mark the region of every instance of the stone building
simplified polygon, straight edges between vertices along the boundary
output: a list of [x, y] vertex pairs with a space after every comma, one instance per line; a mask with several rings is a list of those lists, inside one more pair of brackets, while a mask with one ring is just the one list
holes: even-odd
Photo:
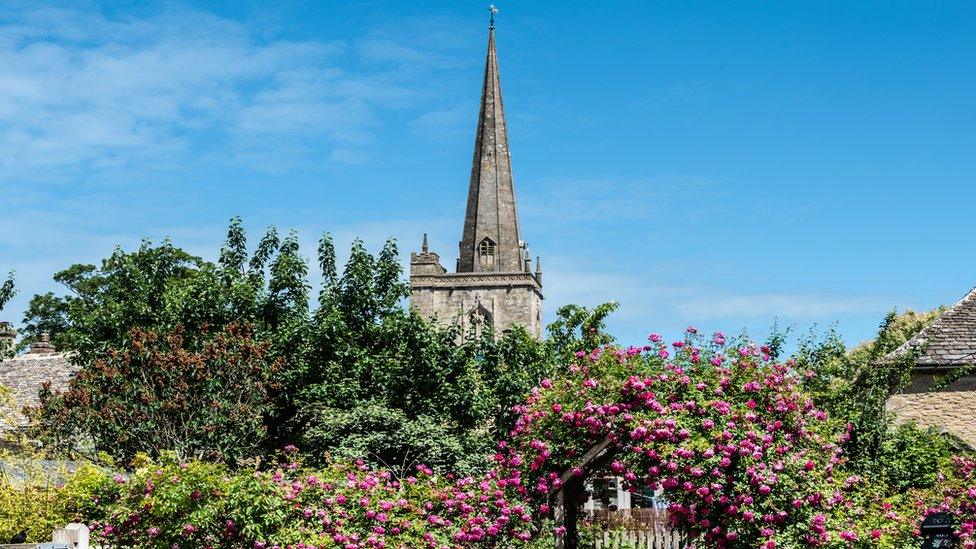
[[[70, 380], [79, 369], [72, 365], [62, 353], [57, 352], [46, 334], [41, 336], [41, 341], [32, 344], [28, 352], [0, 362], [0, 384], [11, 391], [12, 402], [2, 403], [6, 413], [0, 414], [0, 431], [25, 427], [28, 421], [22, 413], [23, 407], [37, 405], [39, 401], [38, 395], [44, 383], [51, 383], [51, 390], [62, 391], [67, 389]], [[14, 331], [8, 330], [0, 340], [0, 345], [7, 344], [12, 345]]]
[[536, 257], [534, 273], [528, 246], [521, 238], [499, 74], [493, 24], [489, 29], [487, 56], [465, 217], [455, 272], [450, 273], [441, 265], [439, 255], [429, 250], [426, 235], [420, 253], [412, 253], [410, 267], [411, 305], [424, 315], [445, 325], [460, 324], [463, 328], [478, 331], [490, 324], [499, 333], [519, 324], [538, 338], [542, 334], [542, 276], [540, 262]]
[[976, 447], [976, 375], [965, 376], [945, 389], [934, 391], [930, 390], [939, 376], [958, 368], [973, 366], [976, 362], [976, 289], [974, 289], [947, 310], [930, 325], [893, 352], [889, 357], [895, 358], [916, 349], [922, 351], [914, 367], [911, 385], [890, 397], [887, 405], [902, 421], [913, 420], [922, 426], [931, 426], [952, 433], [971, 446]]

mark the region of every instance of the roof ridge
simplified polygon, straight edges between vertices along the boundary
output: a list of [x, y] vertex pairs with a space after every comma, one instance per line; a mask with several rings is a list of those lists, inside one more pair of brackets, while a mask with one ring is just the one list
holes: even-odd
[[[976, 287], [973, 287], [961, 298], [948, 308], [932, 322], [897, 348], [886, 355], [883, 359], [890, 360], [902, 356], [911, 350], [922, 344], [928, 344], [933, 332], [937, 332], [945, 327], [946, 324], [954, 320], [959, 313], [971, 306], [976, 310]], [[972, 335], [976, 338], [976, 326], [972, 326]]]

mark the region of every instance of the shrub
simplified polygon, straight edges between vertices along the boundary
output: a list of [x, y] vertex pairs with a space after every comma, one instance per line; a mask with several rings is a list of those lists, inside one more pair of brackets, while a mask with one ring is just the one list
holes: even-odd
[[929, 488], [935, 485], [941, 474], [951, 468], [952, 447], [946, 437], [932, 429], [923, 430], [912, 422], [895, 426], [891, 429], [883, 442], [876, 475], [881, 483], [900, 493], [915, 488]]
[[[375, 469], [363, 460], [332, 461], [326, 456], [312, 468], [302, 464], [292, 446], [282, 462], [262, 462], [257, 468], [199, 461], [164, 451], [155, 462], [138, 455], [131, 476], [96, 474], [73, 490], [90, 497], [73, 497], [52, 521], [75, 514], [95, 527], [95, 539], [118, 546], [350, 548], [546, 547], [552, 543], [552, 496], [568, 478], [590, 472], [576, 468], [581, 456], [595, 445], [607, 443], [606, 467], [634, 488], [661, 489], [670, 504], [670, 519], [702, 548], [764, 547], [872, 547], [890, 549], [918, 546], [918, 526], [924, 514], [946, 509], [961, 518], [960, 532], [966, 548], [976, 548], [971, 537], [976, 521], [976, 461], [958, 457], [950, 468], [946, 441], [907, 424], [890, 432], [879, 452], [886, 467], [865, 477], [845, 459], [843, 449], [853, 427], [821, 410], [814, 390], [823, 374], [807, 362], [778, 362], [771, 347], [739, 339], [729, 342], [720, 332], [707, 339], [690, 328], [684, 338], [669, 345], [653, 334], [647, 346], [626, 348], [605, 345], [589, 352], [578, 351], [564, 372], [544, 380], [516, 410], [515, 428], [498, 446], [493, 469], [482, 475], [460, 476], [436, 473], [426, 466]], [[362, 404], [363, 416], [320, 410], [329, 420], [318, 424], [329, 437], [355, 437], [357, 419], [370, 419], [361, 432], [384, 433], [383, 417], [396, 417], [377, 400]], [[14, 505], [34, 489], [4, 486], [4, 497]], [[362, 450], [377, 448], [377, 440], [363, 440]], [[383, 443], [416, 443], [393, 437]]]
[[266, 433], [264, 418], [272, 409], [270, 394], [276, 383], [275, 377], [281, 363], [267, 358], [267, 345], [254, 341], [249, 327], [232, 323], [216, 333], [187, 334], [180, 328], [170, 332], [133, 330], [130, 335], [131, 343], [122, 349], [108, 351], [100, 355], [89, 368], [79, 371], [64, 394], [55, 394], [45, 389], [40, 393], [41, 406], [33, 412], [45, 437], [69, 451], [74, 447], [80, 435], [121, 462], [128, 462], [140, 451], [156, 457], [164, 451], [172, 451], [181, 459], [194, 458], [233, 461], [258, 455]]
[[[527, 540], [530, 515], [492, 491], [492, 483], [478, 483], [469, 478], [455, 480], [436, 476], [428, 467], [418, 466], [416, 474], [398, 480], [388, 471], [369, 470], [364, 463], [335, 463], [321, 469], [309, 469], [292, 460], [266, 471], [242, 470], [232, 471], [225, 465], [195, 461], [181, 464], [170, 455], [156, 462], [143, 462], [129, 478], [118, 474], [112, 482], [102, 483], [88, 517], [96, 540], [118, 546], [260, 548], [269, 547], [395, 547], [402, 548], [464, 546], [483, 539], [512, 548]], [[479, 527], [466, 519], [476, 509], [490, 509], [496, 523], [504, 526], [478, 539], [460, 531], [460, 525]], [[475, 520], [488, 531], [495, 526]]]
[[78, 519], [86, 517], [94, 496], [107, 477], [106, 471], [85, 463], [71, 472], [66, 465], [39, 461], [29, 457], [2, 454], [0, 458], [4, 467], [0, 475], [0, 542], [6, 542], [20, 534], [26, 534], [28, 542], [50, 541], [52, 531]]
[[964, 549], [976, 549], [976, 459], [969, 457], [955, 457], [951, 471], [941, 478], [942, 482], [928, 499], [924, 516], [939, 512], [948, 512], [955, 516], [958, 521], [958, 535]]

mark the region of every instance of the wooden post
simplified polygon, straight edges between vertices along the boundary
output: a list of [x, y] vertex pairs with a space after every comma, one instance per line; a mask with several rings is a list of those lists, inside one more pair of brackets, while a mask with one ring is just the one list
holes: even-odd
[[574, 478], [564, 485], [557, 493], [555, 497], [555, 506], [554, 515], [556, 529], [565, 529], [561, 533], [557, 530], [556, 537], [556, 549], [579, 549], [578, 517], [579, 511], [578, 498], [582, 494], [583, 484], [582, 479]]
[[567, 505], [565, 517], [566, 535], [565, 549], [578, 549], [579, 545], [578, 518], [579, 508], [579, 497], [582, 492], [583, 484], [582, 479], [574, 479], [565, 486], [563, 491]]
[[556, 529], [555, 536], [555, 549], [566, 549], [566, 536], [560, 531], [565, 528], [566, 520], [566, 511], [565, 490], [560, 490], [555, 494], [554, 511], [554, 521]]

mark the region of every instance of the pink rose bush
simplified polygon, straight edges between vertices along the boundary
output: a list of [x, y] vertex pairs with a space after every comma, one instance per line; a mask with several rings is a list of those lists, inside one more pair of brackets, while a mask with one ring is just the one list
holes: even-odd
[[490, 475], [485, 478], [439, 478], [427, 466], [418, 466], [415, 475], [396, 480], [388, 471], [370, 471], [361, 462], [351, 466], [338, 466], [330, 472], [330, 478], [276, 474], [272, 476], [278, 491], [304, 518], [299, 528], [314, 538], [313, 547], [330, 547], [334, 544], [350, 549], [373, 547], [463, 547], [483, 542], [505, 541], [507, 547], [532, 539], [532, 515], [525, 505], [509, 500], [505, 491], [499, 488]]
[[129, 479], [106, 480], [80, 515], [92, 526], [94, 539], [113, 546], [146, 547], [290, 549], [333, 548], [354, 549], [381, 548], [446, 548], [499, 543], [506, 547], [517, 547], [532, 538], [532, 514], [526, 505], [510, 502], [489, 476], [481, 479], [441, 477], [425, 466], [417, 466], [416, 474], [397, 480], [390, 472], [369, 470], [363, 463], [338, 463], [325, 469], [309, 470], [292, 460], [268, 471], [232, 471], [222, 465], [201, 462], [179, 463], [172, 461], [144, 464]]
[[773, 362], [769, 348], [746, 342], [728, 343], [720, 332], [707, 340], [690, 328], [683, 339], [667, 346], [658, 335], [652, 335], [648, 346], [624, 348], [608, 347], [580, 354], [563, 379], [543, 381], [524, 406], [510, 442], [498, 458], [502, 469], [521, 470], [521, 483], [538, 504], [541, 520], [549, 511], [548, 496], [561, 486], [561, 474], [575, 468], [587, 449], [609, 438], [614, 456], [608, 468], [634, 488], [646, 487], [664, 492], [674, 526], [688, 531], [701, 547], [842, 547], [878, 537], [865, 530], [856, 513], [875, 501], [858, 501], [862, 480], [844, 475], [840, 444], [846, 435], [840, 424], [829, 419], [800, 388], [801, 376], [813, 374], [796, 371], [793, 364]]

